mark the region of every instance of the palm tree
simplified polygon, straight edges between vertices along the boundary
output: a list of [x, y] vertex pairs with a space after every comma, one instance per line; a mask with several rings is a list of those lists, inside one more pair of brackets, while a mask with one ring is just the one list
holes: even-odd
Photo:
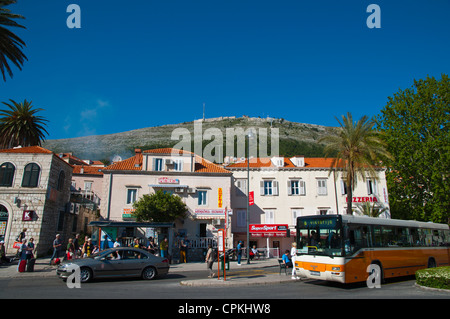
[[364, 202], [366, 203], [356, 204], [357, 208], [356, 212], [360, 214], [361, 215], [371, 217], [378, 217], [382, 214], [388, 212], [389, 212], [389, 208], [381, 205], [375, 202], [371, 203], [372, 202]]
[[31, 102], [25, 100], [21, 104], [11, 100], [11, 105], [5, 102], [1, 102], [10, 108], [7, 110], [0, 110], [0, 148], [9, 148], [17, 146], [26, 146], [41, 145], [41, 141], [45, 140], [45, 136], [44, 133], [48, 134], [45, 128], [45, 122], [49, 122], [45, 118], [35, 115], [38, 112], [44, 110], [40, 108], [33, 109]]
[[353, 122], [352, 115], [348, 112], [346, 116], [342, 116], [342, 122], [337, 119], [340, 125], [333, 134], [328, 135], [319, 140], [320, 143], [326, 143], [325, 151], [327, 158], [331, 153], [335, 155], [330, 168], [330, 175], [333, 170], [342, 169], [344, 172], [348, 199], [347, 210], [347, 214], [352, 214], [352, 203], [353, 193], [359, 174], [364, 182], [367, 170], [376, 179], [375, 166], [380, 164], [380, 159], [393, 157], [388, 152], [384, 143], [380, 137], [380, 133], [372, 128], [376, 122], [369, 120], [367, 116], [363, 116], [357, 123]]
[[13, 73], [8, 63], [8, 59], [21, 70], [24, 62], [27, 58], [24, 54], [21, 49], [25, 46], [25, 42], [12, 32], [3, 26], [26, 28], [12, 20], [25, 17], [11, 13], [9, 9], [3, 8], [6, 6], [17, 2], [14, 0], [0, 0], [0, 70], [2, 73], [4, 81], [6, 81], [5, 71], [12, 79]]

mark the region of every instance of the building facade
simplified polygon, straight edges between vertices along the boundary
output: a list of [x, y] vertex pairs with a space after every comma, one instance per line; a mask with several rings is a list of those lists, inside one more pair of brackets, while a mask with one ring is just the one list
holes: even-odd
[[36, 254], [40, 256], [48, 254], [52, 249], [52, 243], [58, 233], [65, 237], [66, 230], [71, 228], [72, 220], [66, 211], [70, 198], [70, 186], [72, 174], [72, 167], [52, 152], [39, 146], [26, 147], [0, 150], [0, 237], [5, 243], [7, 253], [12, 254], [18, 251], [12, 247], [22, 229], [26, 229], [26, 238], [34, 237], [36, 246]]
[[187, 218], [176, 220], [172, 229], [167, 230], [126, 228], [117, 230], [117, 237], [147, 237], [151, 235], [159, 240], [168, 236], [170, 247], [177, 248], [177, 242], [181, 237], [190, 241], [191, 247], [204, 246], [208, 241], [214, 239], [219, 229], [226, 229], [227, 212], [230, 207], [231, 172], [190, 152], [182, 151], [170, 148], [143, 151], [135, 149], [135, 156], [103, 168], [103, 188], [101, 206], [101, 214], [104, 219], [117, 222], [126, 221], [133, 221], [133, 203], [145, 194], [152, 194], [159, 190], [171, 193], [180, 197], [187, 207]]
[[[259, 248], [278, 248], [281, 253], [285, 250], [290, 248], [295, 239], [295, 233], [296, 217], [310, 215], [339, 214], [346, 214], [347, 202], [347, 191], [342, 170], [333, 170], [330, 174], [330, 167], [333, 159], [317, 158], [306, 158], [302, 156], [297, 156], [290, 158], [279, 157], [267, 158], [252, 158], [248, 164], [246, 160], [229, 164], [225, 167], [233, 173], [233, 186], [231, 192], [231, 200], [233, 212], [231, 227], [235, 241], [241, 240], [246, 242], [247, 224], [246, 218], [247, 208], [247, 188], [251, 193], [250, 199], [252, 203], [249, 207], [250, 247], [255, 245]], [[377, 167], [375, 176], [366, 175], [365, 180], [359, 179], [353, 193], [353, 208], [357, 209], [359, 204], [366, 202], [375, 203], [383, 207], [389, 207], [385, 174], [385, 169]]]

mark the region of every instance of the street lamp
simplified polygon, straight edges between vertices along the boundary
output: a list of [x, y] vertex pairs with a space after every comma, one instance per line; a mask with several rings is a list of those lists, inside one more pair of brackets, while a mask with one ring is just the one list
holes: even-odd
[[249, 195], [250, 181], [249, 177], [250, 173], [249, 166], [249, 162], [250, 154], [249, 156], [250, 150], [250, 139], [254, 138], [253, 137], [253, 133], [251, 129], [246, 137], [248, 137], [247, 150], [247, 202], [246, 219], [246, 223], [247, 243], [247, 264], [250, 264], [250, 260], [249, 249], [250, 251], [249, 242], [250, 238], [249, 229]]

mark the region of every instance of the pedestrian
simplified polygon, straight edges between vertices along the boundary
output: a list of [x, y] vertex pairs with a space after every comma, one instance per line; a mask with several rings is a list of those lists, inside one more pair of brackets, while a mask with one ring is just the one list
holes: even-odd
[[292, 279], [294, 280], [298, 280], [299, 278], [296, 274], [295, 262], [297, 254], [297, 245], [294, 241], [292, 244], [290, 255], [291, 253], [291, 260], [293, 265], [292, 272]]
[[181, 238], [180, 245], [180, 262], [188, 263], [187, 262], [186, 256], [187, 254], [187, 246], [184, 240], [182, 239]]
[[241, 241], [240, 240], [237, 246], [237, 265], [240, 266], [241, 266], [242, 250], [242, 246], [243, 242]]
[[34, 239], [35, 238], [31, 237], [28, 242], [27, 247], [28, 245], [29, 250], [27, 250], [26, 255], [26, 259], [29, 260], [34, 258], [34, 254], [35, 246]]
[[11, 263], [12, 261], [12, 259], [8, 258], [6, 255], [6, 251], [4, 243], [4, 241], [0, 241], [0, 263], [4, 262], [7, 263]]
[[[22, 245], [22, 241], [26, 236], [26, 234], [27, 228], [23, 228], [23, 229], [16, 238], [16, 242], [19, 242], [21, 246]], [[21, 249], [19, 248], [16, 253], [16, 258], [19, 259], [20, 259], [20, 257]]]
[[88, 237], [87, 236], [87, 241], [86, 239], [84, 245], [83, 243], [82, 254], [83, 258], [88, 257], [90, 256], [94, 248], [92, 244], [92, 239]]
[[26, 268], [27, 256], [27, 252], [33, 249], [31, 248], [29, 248], [27, 244], [27, 239], [23, 238], [22, 241], [21, 247], [19, 250], [19, 258], [18, 269], [17, 267], [18, 272], [24, 272]]
[[160, 247], [160, 256], [164, 258], [167, 258], [168, 256], [168, 240], [166, 236], [162, 242], [161, 240]]
[[121, 245], [119, 241], [119, 239], [117, 236], [116, 239], [113, 245], [114, 248], [122, 246]]
[[149, 243], [147, 249], [150, 253], [155, 254], [156, 250], [156, 245], [155, 245], [153, 237], [149, 237], [148, 239]]
[[57, 234], [55, 239], [53, 242], [53, 248], [54, 250], [52, 256], [50, 260], [50, 266], [52, 263], [53, 259], [57, 258], [58, 260], [61, 255], [62, 247], [62, 243], [60, 238], [60, 234]]
[[207, 268], [209, 271], [209, 278], [213, 278], [215, 275], [215, 274], [212, 269], [215, 259], [215, 254], [211, 244], [209, 244], [208, 247], [207, 253], [205, 259], [206, 264], [207, 262]]
[[104, 237], [103, 250], [105, 250], [110, 248], [109, 245], [108, 239], [108, 235], [105, 234]]
[[80, 249], [79, 238], [80, 234], [76, 234], [76, 235], [73, 241], [74, 249], [74, 253], [73, 258], [75, 259], [79, 257], [80, 253]]
[[67, 260], [71, 260], [76, 257], [74, 257], [76, 252], [75, 248], [74, 241], [71, 237], [68, 242], [67, 249]]
[[22, 242], [22, 241], [26, 236], [26, 234], [27, 228], [23, 228], [22, 232], [20, 232], [16, 239], [18, 242]]

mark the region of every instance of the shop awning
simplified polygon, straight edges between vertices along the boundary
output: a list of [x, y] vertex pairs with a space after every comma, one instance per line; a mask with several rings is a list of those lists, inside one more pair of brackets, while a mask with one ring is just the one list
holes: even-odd
[[139, 227], [148, 228], [170, 228], [174, 227], [174, 223], [149, 222], [143, 222], [121, 221], [91, 221], [88, 225], [88, 226], [95, 227], [132, 227], [141, 228]]

